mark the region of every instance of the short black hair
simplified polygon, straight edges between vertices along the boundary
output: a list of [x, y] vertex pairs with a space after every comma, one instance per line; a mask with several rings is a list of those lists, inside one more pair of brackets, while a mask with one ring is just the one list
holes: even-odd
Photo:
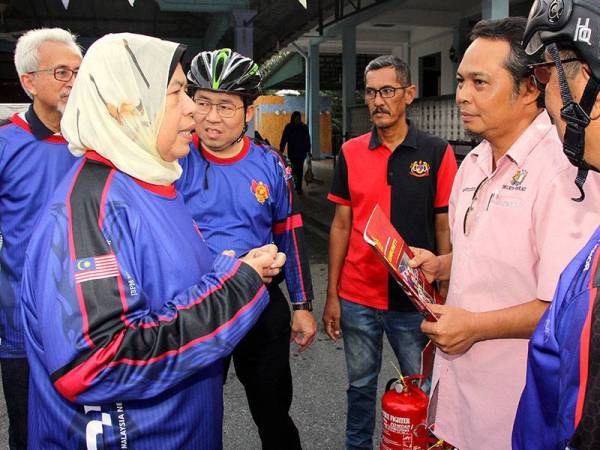
[[577, 75], [585, 63], [585, 60], [575, 47], [567, 43], [565, 44], [561, 43], [557, 45], [561, 59], [573, 58], [577, 58], [582, 61], [573, 61], [567, 64], [563, 64], [563, 68], [567, 79], [572, 79], [577, 76]]
[[[509, 71], [513, 79], [515, 96], [519, 94], [521, 81], [525, 80], [532, 75], [531, 71], [528, 66], [535, 63], [542, 62], [542, 53], [538, 53], [534, 55], [528, 55], [525, 50], [522, 44], [523, 37], [527, 23], [527, 19], [523, 17], [508, 17], [508, 18], [493, 20], [482, 20], [477, 23], [472, 30], [470, 36], [471, 43], [478, 38], [497, 40], [502, 40], [508, 42], [510, 46], [510, 52], [504, 63], [505, 68]], [[544, 107], [543, 91], [540, 89], [540, 95], [537, 102], [540, 107]]]
[[370, 61], [367, 65], [364, 72], [364, 80], [366, 85], [366, 76], [369, 71], [377, 70], [388, 67], [392, 67], [396, 70], [397, 80], [403, 85], [411, 85], [411, 77], [409, 65], [398, 57], [393, 55], [382, 55]]

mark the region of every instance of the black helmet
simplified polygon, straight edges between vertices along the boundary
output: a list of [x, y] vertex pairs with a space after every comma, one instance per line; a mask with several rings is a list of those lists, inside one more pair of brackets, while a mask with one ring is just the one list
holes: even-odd
[[258, 65], [251, 59], [235, 52], [230, 49], [226, 48], [217, 50], [201, 52], [194, 57], [187, 75], [192, 88], [209, 90], [230, 93], [254, 99], [259, 95], [261, 79]]
[[589, 66], [595, 79], [600, 81], [600, 3], [596, 0], [535, 0], [530, 12], [526, 29], [523, 40], [527, 53], [532, 54], [553, 43], [567, 45], [578, 53]]
[[[583, 187], [589, 170], [600, 171], [600, 168], [589, 165], [584, 159], [585, 131], [591, 120], [590, 113], [600, 88], [600, 6], [597, 0], [535, 0], [530, 12], [523, 40], [527, 53], [532, 54], [545, 47], [556, 66], [563, 105], [560, 114], [566, 125], [563, 141], [563, 150], [570, 162], [579, 169], [575, 182], [582, 196], [572, 200], [581, 201], [585, 198]], [[574, 101], [560, 57], [559, 44], [568, 49], [573, 49], [589, 66], [592, 73], [578, 103]]]

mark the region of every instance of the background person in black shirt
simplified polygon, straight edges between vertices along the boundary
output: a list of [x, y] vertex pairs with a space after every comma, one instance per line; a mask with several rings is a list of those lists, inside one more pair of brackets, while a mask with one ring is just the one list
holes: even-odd
[[295, 188], [299, 195], [302, 193], [302, 184], [304, 160], [311, 149], [310, 137], [307, 125], [302, 122], [300, 111], [294, 111], [291, 116], [290, 122], [285, 127], [282, 136], [279, 149], [283, 154], [287, 143], [288, 149], [288, 157], [291, 163], [295, 184]]

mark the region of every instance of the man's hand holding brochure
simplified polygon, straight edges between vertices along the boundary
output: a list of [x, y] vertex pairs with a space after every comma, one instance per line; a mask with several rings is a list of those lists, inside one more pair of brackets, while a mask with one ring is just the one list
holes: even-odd
[[380, 207], [376, 204], [368, 221], [363, 234], [364, 239], [379, 256], [382, 262], [410, 299], [418, 311], [422, 313], [428, 321], [437, 321], [437, 317], [430, 308], [430, 304], [441, 304], [444, 300], [430, 283], [421, 269], [410, 267], [409, 262], [414, 256], [412, 251], [384, 214]]

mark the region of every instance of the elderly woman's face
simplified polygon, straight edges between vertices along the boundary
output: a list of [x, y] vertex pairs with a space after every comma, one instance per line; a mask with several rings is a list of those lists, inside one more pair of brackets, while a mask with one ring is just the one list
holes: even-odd
[[164, 116], [159, 131], [157, 141], [157, 148], [160, 155], [164, 160], [170, 162], [183, 157], [189, 152], [189, 144], [192, 139], [191, 131], [194, 129], [193, 113], [195, 108], [194, 102], [190, 99], [186, 93], [186, 86], [187, 84], [185, 75], [179, 63], [167, 87], [166, 103]]

